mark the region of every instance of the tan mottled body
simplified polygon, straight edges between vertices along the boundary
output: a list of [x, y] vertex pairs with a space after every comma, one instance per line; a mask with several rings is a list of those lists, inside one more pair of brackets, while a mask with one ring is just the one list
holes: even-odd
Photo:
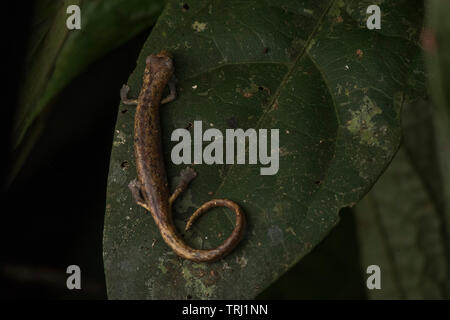
[[[133, 180], [129, 186], [137, 203], [150, 211], [159, 229], [164, 240], [172, 249], [175, 253], [184, 258], [199, 262], [216, 260], [228, 254], [241, 240], [245, 227], [245, 216], [241, 208], [235, 203], [226, 199], [217, 199], [206, 202], [192, 215], [187, 224], [186, 229], [189, 229], [193, 222], [204, 212], [213, 207], [224, 206], [233, 210], [236, 215], [236, 225], [230, 236], [217, 248], [206, 250], [195, 249], [186, 245], [174, 225], [172, 217], [172, 204], [178, 195], [186, 188], [188, 184], [196, 175], [194, 169], [188, 168], [182, 171], [182, 180], [171, 197], [169, 191], [162, 151], [159, 108], [161, 103], [169, 102], [175, 98], [174, 84], [169, 82], [173, 76], [174, 70], [173, 62], [168, 52], [164, 51], [147, 57], [142, 89], [137, 100], [130, 100], [125, 97], [129, 88], [124, 86], [121, 92], [122, 101], [126, 104], [137, 104], [134, 128], [134, 144], [137, 173], [137, 180]], [[163, 91], [168, 84], [171, 90], [171, 96], [161, 101]]]

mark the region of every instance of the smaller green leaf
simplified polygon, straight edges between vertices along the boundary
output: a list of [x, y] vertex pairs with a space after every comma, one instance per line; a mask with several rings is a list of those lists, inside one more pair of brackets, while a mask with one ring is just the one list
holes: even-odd
[[449, 35], [450, 31], [450, 1], [430, 0], [428, 11], [427, 28], [422, 37], [423, 46], [427, 55], [427, 66], [430, 72], [430, 87], [434, 102], [446, 113], [448, 119], [450, 119], [450, 39]]
[[367, 196], [355, 207], [362, 255], [363, 269], [372, 264], [380, 266], [382, 275], [381, 290], [368, 290], [368, 296], [373, 299], [448, 299], [450, 293], [448, 243], [446, 221], [443, 204], [444, 197], [434, 138], [433, 123], [433, 111], [429, 103], [419, 100], [405, 107], [403, 118], [404, 145], [399, 151], [387, 170]]
[[[44, 126], [45, 115], [53, 98], [90, 64], [133, 37], [140, 32], [154, 24], [164, 4], [164, 0], [141, 1], [135, 0], [67, 1], [56, 2], [52, 1], [42, 1], [38, 2], [33, 24], [34, 33], [31, 37], [29, 54], [26, 60], [26, 71], [24, 83], [21, 89], [21, 93], [13, 129], [13, 144], [15, 151], [15, 157], [9, 179], [11, 181], [20, 169], [32, 147], [39, 136]], [[79, 5], [81, 9], [81, 30], [69, 30], [66, 26], [66, 20], [68, 16], [66, 10], [69, 5]]]
[[402, 115], [403, 141], [405, 149], [412, 165], [421, 179], [432, 200], [440, 211], [442, 211], [444, 200], [442, 174], [439, 167], [438, 154], [439, 151], [436, 144], [434, 122], [433, 116], [435, 111], [431, 103], [425, 100], [419, 100], [406, 106]]
[[445, 258], [445, 239], [441, 231], [443, 222], [435, 208], [421, 180], [417, 175], [406, 155], [405, 149], [401, 148], [390, 166], [371, 191], [357, 206], [355, 210], [358, 224], [363, 266], [364, 271], [369, 265], [378, 265], [381, 269], [381, 290], [368, 290], [368, 296], [373, 299], [448, 299], [448, 293], [445, 288], [448, 284], [448, 262]]
[[[442, 186], [445, 211], [445, 215], [447, 220], [446, 230], [450, 230], [450, 36], [450, 21], [449, 17], [450, 13], [450, 1], [431, 0], [428, 9], [428, 15], [427, 28], [422, 37], [424, 48], [427, 54], [427, 65], [430, 75], [429, 80], [430, 90], [432, 94], [433, 101], [436, 106], [433, 116], [434, 120], [436, 147], [443, 184]], [[447, 240], [450, 245], [450, 239]]]

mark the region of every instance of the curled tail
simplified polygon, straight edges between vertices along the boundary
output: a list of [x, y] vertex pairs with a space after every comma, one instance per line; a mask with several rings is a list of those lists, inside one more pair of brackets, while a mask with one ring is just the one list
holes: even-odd
[[217, 207], [226, 207], [234, 211], [236, 217], [235, 226], [232, 232], [228, 237], [221, 245], [214, 249], [208, 250], [200, 250], [200, 255], [201, 257], [203, 252], [205, 260], [200, 261], [213, 261], [222, 257], [226, 255], [232, 251], [240, 241], [242, 238], [245, 230], [246, 222], [245, 215], [241, 207], [234, 202], [226, 199], [215, 199], [209, 201], [205, 203], [199, 208], [195, 211], [188, 221], [185, 229], [189, 230], [192, 225], [203, 213], [212, 208]]
[[[186, 226], [187, 231], [201, 215], [208, 210], [215, 207], [226, 207], [234, 211], [236, 218], [235, 227], [232, 232], [224, 242], [216, 248], [203, 250], [199, 249], [195, 249], [187, 245], [182, 237], [175, 227], [172, 216], [172, 205], [181, 193], [186, 189], [188, 185], [197, 175], [193, 168], [188, 167], [181, 171], [181, 179], [173, 194], [169, 198], [167, 202], [154, 200], [161, 196], [161, 192], [153, 192], [147, 197], [153, 197], [153, 202], [146, 201], [142, 195], [146, 193], [143, 190], [143, 184], [137, 179], [130, 182], [129, 187], [137, 203], [149, 211], [150, 211], [155, 221], [164, 240], [176, 254], [186, 259], [198, 262], [210, 262], [215, 261], [223, 257], [232, 251], [241, 240], [245, 230], [246, 222], [245, 215], [240, 206], [231, 200], [223, 199], [217, 199], [211, 200], [205, 203], [195, 211], [189, 219]], [[163, 189], [162, 195], [167, 192]]]
[[213, 262], [223, 257], [232, 251], [241, 240], [245, 231], [246, 221], [244, 212], [235, 202], [225, 199], [215, 199], [207, 202], [197, 209], [189, 219], [186, 226], [187, 231], [192, 225], [203, 213], [212, 208], [217, 207], [226, 207], [234, 211], [236, 218], [235, 227], [232, 232], [224, 242], [216, 248], [203, 250], [199, 249], [194, 249], [186, 244], [177, 231], [172, 223], [168, 226], [162, 229], [160, 228], [163, 238], [176, 254], [186, 259], [198, 262]]
[[[236, 217], [235, 228], [226, 240], [219, 246], [213, 249], [202, 250], [193, 248], [186, 245], [184, 241], [174, 226], [171, 216], [165, 225], [159, 227], [164, 240], [172, 249], [176, 253], [180, 256], [186, 259], [198, 262], [210, 262], [215, 261], [223, 257], [232, 251], [240, 241], [243, 236], [246, 224], [245, 214], [239, 205], [232, 201], [227, 199], [214, 199], [205, 203], [194, 212], [187, 222], [185, 230], [188, 230], [201, 215], [208, 210], [215, 207], [226, 207], [234, 211]], [[169, 205], [170, 209], [178, 196], [186, 189], [188, 185], [197, 175], [193, 168], [188, 167], [181, 171], [181, 178], [179, 183], [169, 201]]]

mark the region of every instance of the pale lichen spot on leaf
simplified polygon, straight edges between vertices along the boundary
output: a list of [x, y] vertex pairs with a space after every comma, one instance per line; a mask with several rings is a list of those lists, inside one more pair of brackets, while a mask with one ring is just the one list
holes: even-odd
[[192, 28], [197, 32], [201, 32], [205, 31], [207, 27], [207, 23], [195, 21], [192, 25]]
[[244, 255], [240, 257], [237, 256], [236, 259], [236, 263], [240, 265], [241, 268], [245, 268], [246, 267], [248, 263], [248, 260]]
[[232, 269], [228, 264], [227, 262], [223, 261], [222, 268], [223, 271], [232, 270]]
[[252, 96], [256, 93], [257, 93], [259, 89], [258, 90], [259, 86], [252, 82], [251, 84], [250, 82], [250, 87], [244, 88], [243, 91], [243, 96], [247, 98], [253, 97]]
[[341, 16], [341, 7], [342, 9], [345, 5], [345, 4], [344, 0], [337, 0], [339, 1], [335, 1], [333, 5], [330, 9], [329, 12], [329, 16], [337, 18]]
[[378, 129], [376, 124], [373, 119], [377, 115], [382, 113], [382, 111], [367, 95], [363, 99], [363, 103], [360, 109], [361, 110], [351, 111], [351, 119], [347, 123], [347, 129], [352, 133], [359, 136], [360, 142], [365, 144], [372, 145], [378, 145], [380, 144], [377, 138], [377, 133]]
[[159, 258], [158, 261], [159, 261], [158, 268], [163, 274], [166, 274], [167, 272], [167, 266], [166, 268], [164, 264], [165, 260], [163, 258]]
[[213, 296], [216, 290], [217, 286], [213, 284], [211, 285], [207, 285], [201, 280], [202, 276], [206, 273], [207, 266], [204, 264], [198, 264], [184, 261], [182, 269], [182, 273], [187, 291], [191, 293], [194, 298], [206, 299], [207, 298]]
[[175, 28], [176, 26], [173, 21], [169, 19], [170, 20], [166, 20], [166, 22], [167, 26], [171, 29]]
[[116, 131], [116, 138], [113, 142], [113, 146], [115, 147], [119, 147], [118, 146], [126, 143], [126, 138], [124, 134], [121, 131], [117, 130]]
[[294, 236], [296, 236], [296, 234], [293, 228], [291, 227], [289, 227], [285, 229], [286, 232], [290, 233]]

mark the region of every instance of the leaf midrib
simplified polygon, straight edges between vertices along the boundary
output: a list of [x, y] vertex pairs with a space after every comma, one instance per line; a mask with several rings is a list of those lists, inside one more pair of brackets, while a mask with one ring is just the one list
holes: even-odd
[[[318, 33], [319, 29], [332, 6], [333, 6], [336, 0], [331, 0], [327, 8], [323, 11], [322, 15], [318, 20], [313, 30], [304, 45], [302, 49], [298, 54], [294, 61], [290, 65], [288, 70], [280, 83], [271, 100], [267, 105], [259, 119], [256, 123], [256, 127], [259, 127], [279, 97], [282, 89], [283, 89], [286, 83], [290, 78], [295, 70], [298, 64], [307, 52], [311, 42]], [[220, 184], [216, 189], [215, 194], [217, 194], [223, 187], [228, 178], [231, 174], [232, 170], [236, 167], [235, 164], [231, 164], [229, 168], [226, 172]], [[228, 215], [226, 215], [231, 225], [234, 223], [232, 218]], [[225, 64], [216, 67], [219, 68], [225, 66]], [[323, 184], [317, 189], [316, 193], [321, 188]], [[248, 147], [247, 145], [246, 150], [247, 152]], [[335, 110], [336, 108], [335, 104], [334, 106]]]

